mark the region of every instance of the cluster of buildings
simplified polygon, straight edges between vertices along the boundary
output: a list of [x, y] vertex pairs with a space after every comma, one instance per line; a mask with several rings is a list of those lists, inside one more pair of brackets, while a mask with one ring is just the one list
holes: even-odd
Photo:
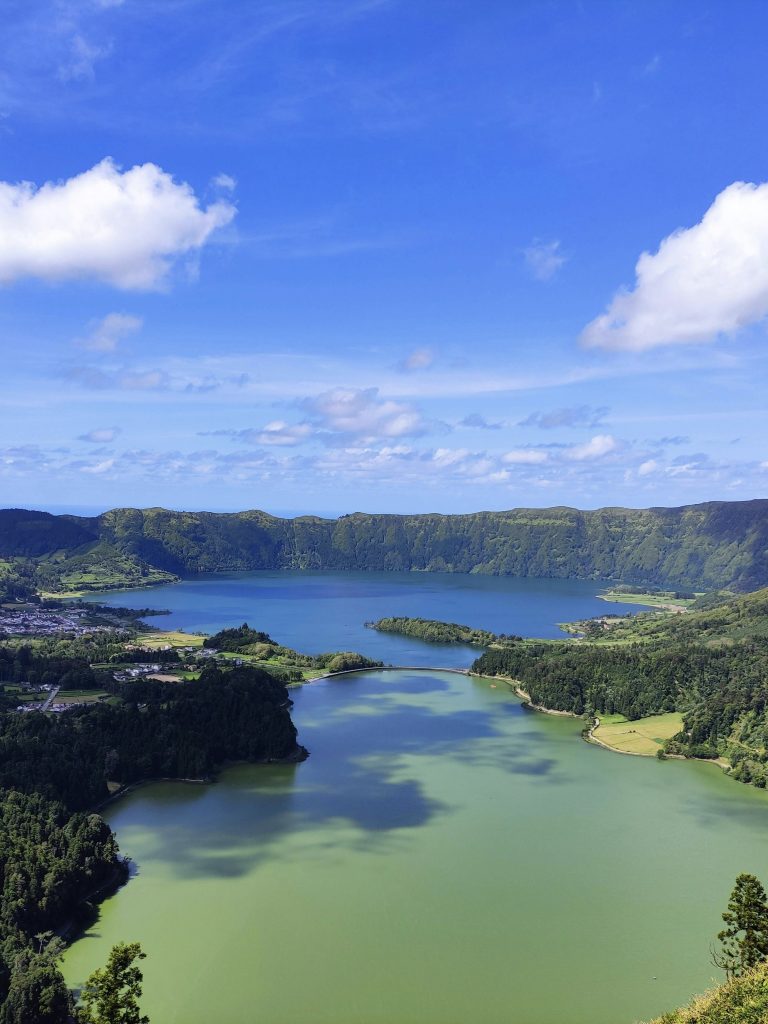
[[117, 681], [123, 682], [152, 675], [162, 670], [160, 663], [139, 663], [129, 668], [120, 670], [113, 673], [113, 678]]
[[62, 713], [81, 704], [88, 703], [84, 701], [55, 701], [60, 689], [58, 685], [43, 684], [35, 690], [30, 683], [23, 682], [18, 685], [26, 692], [46, 693], [47, 695], [43, 700], [35, 701], [27, 701], [17, 706], [16, 711], [21, 713], [38, 712]]
[[0, 607], [0, 634], [39, 636], [60, 634], [65, 632], [77, 635], [90, 634], [109, 630], [110, 626], [97, 626], [86, 624], [83, 620], [88, 614], [87, 610], [79, 608], [65, 609], [48, 609], [32, 607], [26, 607], [22, 609]]

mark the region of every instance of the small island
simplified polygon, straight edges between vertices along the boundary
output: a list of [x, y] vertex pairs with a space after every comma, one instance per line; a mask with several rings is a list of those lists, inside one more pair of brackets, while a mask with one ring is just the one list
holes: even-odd
[[404, 635], [435, 644], [455, 644], [484, 647], [518, 641], [523, 638], [515, 635], [497, 634], [489, 631], [460, 624], [413, 617], [386, 617], [372, 622], [366, 622], [365, 627], [382, 632]]

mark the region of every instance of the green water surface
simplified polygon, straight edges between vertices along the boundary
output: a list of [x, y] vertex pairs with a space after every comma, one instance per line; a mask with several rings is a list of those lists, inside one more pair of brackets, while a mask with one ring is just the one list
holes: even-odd
[[102, 962], [113, 942], [139, 940], [146, 951], [144, 1007], [155, 1024], [628, 1024], [673, 1007], [716, 978], [708, 952], [736, 874], [747, 870], [768, 878], [768, 796], [728, 780], [713, 766], [620, 756], [580, 741], [581, 722], [527, 712], [504, 684], [445, 672], [367, 672], [294, 690], [295, 720], [312, 756], [303, 765], [232, 767], [215, 785], [152, 784], [113, 805], [107, 817], [136, 866], [135, 878], [102, 906], [99, 921], [65, 956], [66, 981], [75, 986]]

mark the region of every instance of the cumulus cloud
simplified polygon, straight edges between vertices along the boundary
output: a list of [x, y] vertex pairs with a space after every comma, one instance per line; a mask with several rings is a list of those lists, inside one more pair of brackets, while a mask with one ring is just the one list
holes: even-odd
[[540, 464], [546, 462], [549, 456], [547, 452], [540, 449], [524, 448], [510, 450], [502, 456], [502, 462], [509, 464]]
[[148, 163], [123, 171], [108, 157], [86, 172], [62, 182], [49, 182], [39, 187], [27, 182], [16, 184], [0, 181], [0, 284], [28, 277], [51, 281], [92, 278], [126, 290], [156, 290], [165, 284], [175, 260], [199, 251], [214, 230], [232, 221], [236, 207], [222, 199], [203, 209], [189, 184], [177, 182], [156, 164]]
[[582, 461], [598, 459], [616, 450], [619, 446], [617, 441], [612, 435], [596, 435], [587, 442], [567, 447], [564, 451], [564, 455], [567, 459], [575, 461]]
[[517, 426], [533, 426], [543, 429], [551, 429], [563, 427], [598, 427], [609, 411], [609, 407], [603, 406], [594, 408], [588, 405], [561, 408], [546, 412], [535, 412], [519, 422]]
[[420, 412], [411, 405], [381, 398], [377, 388], [360, 389], [348, 388], [336, 388], [304, 401], [303, 406], [313, 416], [320, 427], [340, 435], [352, 436], [368, 442], [378, 439], [387, 439], [420, 435], [426, 432], [427, 427]]
[[523, 251], [524, 260], [530, 272], [538, 281], [549, 281], [567, 261], [567, 257], [561, 252], [561, 242], [557, 240], [546, 243], [535, 240], [532, 244]]
[[679, 229], [662, 241], [656, 253], [644, 252], [637, 261], [635, 288], [618, 292], [605, 312], [590, 323], [581, 334], [585, 346], [638, 352], [659, 346], [708, 342], [762, 320], [768, 313], [768, 183], [758, 184], [735, 182], [720, 193], [697, 225], [687, 229]]
[[304, 422], [297, 424], [290, 424], [282, 420], [275, 420], [258, 429], [251, 428], [240, 430], [223, 429], [200, 433], [204, 436], [224, 436], [253, 445], [262, 445], [284, 447], [296, 446], [309, 439], [314, 434], [314, 429], [311, 424]]
[[113, 442], [121, 432], [120, 427], [111, 427], [109, 428], [100, 428], [92, 430], [84, 434], [78, 436], [77, 440], [93, 443], [104, 444]]
[[309, 423], [290, 424], [281, 420], [276, 420], [268, 423], [259, 431], [254, 432], [255, 436], [251, 439], [251, 443], [279, 446], [293, 446], [302, 443], [312, 435], [313, 429]]
[[127, 336], [141, 329], [144, 321], [139, 317], [121, 313], [111, 313], [99, 320], [91, 322], [89, 334], [85, 338], [78, 342], [79, 346], [91, 351], [104, 352], [111, 352], [116, 350], [120, 342]]
[[655, 473], [659, 467], [657, 461], [653, 459], [649, 459], [640, 464], [637, 471], [639, 476], [646, 476]]
[[422, 436], [430, 427], [418, 409], [408, 404], [382, 398], [377, 389], [336, 388], [302, 400], [298, 404], [305, 412], [305, 418], [300, 423], [291, 423], [282, 419], [276, 419], [260, 427], [241, 429], [222, 429], [200, 432], [202, 436], [224, 436], [247, 444], [280, 447], [292, 447], [316, 440], [327, 446], [351, 449], [358, 446], [389, 445], [395, 439]]

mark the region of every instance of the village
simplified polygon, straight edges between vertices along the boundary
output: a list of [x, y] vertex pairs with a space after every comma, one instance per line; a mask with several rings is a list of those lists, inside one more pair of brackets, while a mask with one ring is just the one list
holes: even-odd
[[28, 605], [18, 608], [2, 605], [0, 609], [0, 635], [37, 637], [64, 634], [80, 636], [97, 632], [106, 632], [115, 627], [109, 625], [95, 625], [90, 622], [90, 614], [88, 609], [77, 607], [65, 607], [53, 609]]
[[[188, 644], [157, 642], [148, 640], [143, 644], [139, 638], [121, 645], [126, 658], [114, 659], [114, 666], [95, 663], [90, 667], [108, 673], [115, 682], [121, 683], [149, 679], [165, 682], [182, 683], [197, 676], [203, 664], [220, 656], [218, 650], [202, 647], [199, 639], [191, 637]], [[14, 607], [0, 606], [0, 640], [72, 639], [116, 632], [122, 622], [94, 622], [93, 609], [79, 607], [39, 607], [32, 605]], [[19, 702], [6, 709], [20, 714], [39, 713], [62, 714], [76, 707], [110, 701], [114, 699], [107, 690], [67, 689], [55, 682], [33, 683], [26, 679], [0, 683], [0, 693]], [[241, 664], [241, 659], [230, 659], [232, 663]]]

